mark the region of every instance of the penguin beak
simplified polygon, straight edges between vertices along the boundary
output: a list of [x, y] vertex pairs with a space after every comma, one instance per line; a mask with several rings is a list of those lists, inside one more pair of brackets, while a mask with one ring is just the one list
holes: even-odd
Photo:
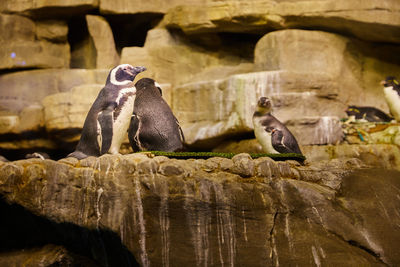
[[386, 83], [385, 79], [384, 81], [383, 79], [380, 83], [381, 85], [385, 85]]
[[126, 70], [126, 72], [130, 74], [132, 79], [133, 79], [137, 76], [136, 75], [146, 70], [146, 68], [141, 66], [137, 66], [139, 67], [128, 67]]

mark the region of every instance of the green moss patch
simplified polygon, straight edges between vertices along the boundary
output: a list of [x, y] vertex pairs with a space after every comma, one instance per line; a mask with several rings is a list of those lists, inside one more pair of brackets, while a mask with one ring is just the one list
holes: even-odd
[[[146, 152], [137, 152], [140, 153], [150, 153], [156, 156], [165, 156], [170, 158], [187, 159], [193, 158], [196, 159], [205, 159], [213, 157], [221, 157], [230, 159], [237, 154], [235, 153], [230, 153], [208, 152], [175, 152], [153, 151]], [[258, 153], [248, 153], [254, 159], [262, 157], [269, 157], [276, 161], [291, 160], [303, 161], [306, 159], [304, 155], [295, 153], [278, 154]]]

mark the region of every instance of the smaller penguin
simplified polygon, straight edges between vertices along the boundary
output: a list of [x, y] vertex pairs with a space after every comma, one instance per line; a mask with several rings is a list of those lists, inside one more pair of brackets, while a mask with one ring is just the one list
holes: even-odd
[[283, 124], [271, 114], [272, 106], [271, 101], [266, 97], [261, 97], [258, 102], [256, 110], [253, 115], [254, 132], [257, 140], [261, 145], [265, 153], [273, 153], [277, 154], [284, 153], [295, 153], [302, 154], [298, 144], [295, 138], [285, 125]]
[[173, 114], [171, 109], [162, 97], [162, 91], [160, 85], [152, 79], [148, 78], [142, 78], [135, 85], [137, 92], [132, 116], [128, 132], [129, 141], [134, 151], [168, 151], [166, 152], [181, 151], [184, 149], [184, 135], [177, 119]]
[[110, 71], [106, 81], [105, 87], [101, 89], [97, 97], [89, 111], [85, 120], [80, 139], [75, 151], [68, 155], [68, 157], [74, 157], [78, 159], [82, 159], [91, 156], [99, 156], [106, 153], [117, 154], [124, 139], [129, 126], [130, 120], [132, 114], [136, 90], [132, 83], [137, 74], [147, 69], [144, 67], [134, 67], [128, 64], [121, 64]]
[[376, 108], [372, 107], [367, 107], [349, 106], [346, 111], [346, 112], [349, 117], [353, 115], [356, 120], [364, 120], [370, 122], [389, 122], [393, 120], [393, 118], [387, 115], [387, 114], [380, 110]]
[[384, 95], [390, 111], [396, 121], [400, 121], [400, 84], [398, 80], [394, 77], [392, 76], [388, 76], [385, 80], [380, 83], [384, 86], [383, 92], [384, 90]]

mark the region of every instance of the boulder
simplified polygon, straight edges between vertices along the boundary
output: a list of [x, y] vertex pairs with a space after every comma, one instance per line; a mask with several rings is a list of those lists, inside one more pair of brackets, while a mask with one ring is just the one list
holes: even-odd
[[[0, 47], [2, 48], [0, 51], [0, 69], [37, 68], [61, 68], [69, 66], [70, 54], [68, 42], [58, 43], [54, 43], [43, 40], [35, 40], [35, 24], [32, 20], [16, 15], [8, 15], [0, 14]], [[38, 36], [42, 33], [39, 29]]]
[[66, 22], [65, 21], [57, 20], [44, 20], [40, 21], [36, 21], [36, 35], [39, 40], [47, 40], [53, 42], [67, 42], [68, 26]]
[[[222, 50], [218, 51], [208, 51], [198, 45], [190, 43], [182, 34], [175, 32], [171, 32], [165, 29], [159, 28], [148, 31], [144, 47], [127, 47], [123, 49], [121, 57], [121, 63], [129, 63], [134, 65], [143, 64], [149, 69], [143, 75], [150, 77], [156, 80], [160, 83], [170, 83], [174, 86], [183, 83], [200, 80], [207, 76], [207, 72], [214, 74], [206, 79], [224, 78], [226, 73], [232, 74], [251, 71], [252, 67], [240, 65], [242, 63], [249, 63], [248, 60], [232, 55], [228, 54]], [[219, 71], [222, 69], [230, 69], [228, 70]]]
[[345, 0], [303, 1], [305, 0], [283, 1], [264, 0], [260, 1], [235, 1], [207, 1], [196, 6], [190, 4], [173, 8], [165, 15], [163, 23], [170, 28], [179, 28], [189, 34], [194, 34], [208, 32], [266, 32], [276, 29], [298, 28], [323, 29], [333, 32], [339, 32], [345, 35], [349, 34], [366, 41], [400, 43], [400, 34], [399, 3], [395, 0], [383, 2], [376, 0], [359, 1], [351, 2]]
[[384, 99], [380, 82], [390, 73], [395, 76], [400, 74], [400, 64], [393, 64], [391, 57], [397, 57], [399, 48], [395, 46], [384, 46], [378, 48], [366, 43], [329, 33], [318, 31], [292, 30], [282, 30], [267, 34], [258, 41], [255, 50], [255, 60], [256, 68], [260, 70], [284, 70], [296, 72], [308, 71], [308, 78], [312, 80], [314, 74], [323, 75], [326, 79], [326, 83], [330, 85], [329, 89], [333, 96], [324, 95], [328, 97], [336, 96], [338, 101], [346, 105], [373, 106], [388, 111], [387, 105]]
[[78, 85], [98, 83], [104, 85], [109, 71], [105, 69], [94, 70], [74, 69], [53, 69], [51, 70], [33, 70], [4, 74], [0, 76], [0, 88], [7, 88], [10, 90], [0, 90], [0, 111], [10, 112], [16, 115], [24, 108], [32, 104], [41, 104], [42, 99], [49, 95], [61, 92], [66, 92], [71, 90], [71, 88]]
[[45, 127], [48, 132], [54, 132], [76, 128], [81, 129], [83, 126], [87, 113], [95, 100], [99, 92], [105, 85], [100, 84], [86, 84], [73, 87], [70, 91], [47, 96], [41, 101], [44, 108], [44, 121]]
[[318, 265], [352, 265], [395, 266], [400, 263], [400, 255], [396, 246], [400, 237], [397, 193], [400, 189], [399, 171], [367, 168], [355, 159], [324, 161], [304, 166], [294, 162], [275, 162], [269, 158], [250, 159], [248, 155], [243, 154], [234, 159], [178, 160], [161, 157], [149, 158], [142, 154], [125, 155], [104, 155], [98, 158], [92, 157], [79, 161], [73, 158], [58, 161], [34, 159], [4, 163], [0, 161], [0, 212], [7, 215], [0, 222], [0, 233], [2, 237], [2, 253], [15, 253], [11, 260], [25, 256], [28, 252], [17, 252], [14, 247], [25, 248], [26, 240], [30, 241], [29, 248], [51, 244], [58, 244], [84, 257], [109, 266], [161, 266], [174, 265], [178, 266], [219, 265], [261, 266]]
[[96, 63], [95, 68], [100, 69], [110, 69], [118, 65], [119, 60], [119, 56], [116, 50], [114, 40], [113, 34], [110, 26], [104, 18], [100, 16], [90, 15], [86, 15], [87, 26], [90, 36], [93, 41], [96, 51], [95, 53], [96, 57], [95, 61]]

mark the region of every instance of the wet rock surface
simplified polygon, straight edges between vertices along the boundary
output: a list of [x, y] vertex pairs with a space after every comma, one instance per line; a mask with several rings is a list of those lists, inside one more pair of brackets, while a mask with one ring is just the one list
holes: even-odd
[[[276, 162], [268, 158], [251, 159], [245, 154], [239, 154], [233, 159], [212, 158], [205, 160], [179, 160], [162, 157], [149, 158], [144, 154], [107, 155], [97, 158], [91, 157], [80, 161], [70, 158], [57, 161], [33, 159], [10, 162], [0, 162], [0, 192], [2, 199], [1, 213], [8, 212], [7, 221], [16, 222], [28, 216], [32, 223], [9, 223], [0, 227], [7, 238], [2, 244], [18, 243], [10, 233], [21, 231], [29, 224], [32, 231], [25, 231], [25, 240], [33, 240], [29, 247], [43, 247], [49, 240], [101, 266], [130, 266], [138, 264], [145, 266], [201, 266], [244, 265], [248, 266], [327, 265], [351, 265], [394, 266], [400, 264], [400, 255], [397, 249], [400, 232], [397, 226], [400, 222], [398, 195], [400, 191], [400, 173], [394, 170], [374, 169], [369, 168], [356, 159], [325, 161], [303, 165], [292, 161]], [[13, 253], [5, 244], [1, 254]], [[18, 211], [10, 212], [11, 206], [23, 210], [24, 217]], [[70, 229], [68, 237], [59, 233]]]

